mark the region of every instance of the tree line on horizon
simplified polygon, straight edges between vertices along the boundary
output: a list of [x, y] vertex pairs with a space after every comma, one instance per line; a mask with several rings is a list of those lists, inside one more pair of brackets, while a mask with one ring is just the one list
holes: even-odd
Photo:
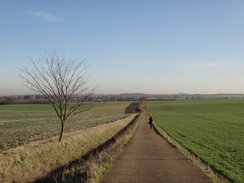
[[[151, 94], [144, 94], [142, 97], [142, 94], [137, 95], [133, 93], [134, 94], [125, 93], [127, 94], [95, 94], [88, 99], [87, 102], [107, 102], [126, 101], [130, 101], [151, 100], [163, 100], [167, 101], [172, 100], [196, 100], [217, 99], [244, 99], [244, 95], [242, 94], [214, 94], [210, 95], [204, 94], [181, 94], [173, 95], [167, 94], [169, 95]], [[4, 96], [0, 96], [0, 105], [15, 104], [49, 104], [49, 102], [42, 95], [36, 94], [38, 95], [20, 95]]]

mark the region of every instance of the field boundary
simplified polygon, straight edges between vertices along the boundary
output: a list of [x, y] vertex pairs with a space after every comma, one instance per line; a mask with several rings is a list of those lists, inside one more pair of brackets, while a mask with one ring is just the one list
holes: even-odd
[[[115, 143], [117, 139], [125, 134], [129, 128], [135, 124], [137, 120], [140, 116], [140, 114], [137, 114], [127, 125], [113, 136], [108, 140], [104, 143], [89, 151], [78, 159], [72, 161], [65, 165], [53, 170], [44, 177], [40, 178], [33, 182], [38, 183], [50, 182], [50, 180], [54, 177], [61, 176], [63, 172], [77, 165], [83, 164], [87, 161], [100, 153], [110, 146], [110, 145]], [[87, 174], [86, 176], [88, 176]]]
[[230, 181], [228, 179], [221, 175], [213, 168], [202, 160], [195, 154], [185, 147], [183, 146], [173, 138], [163, 129], [159, 126], [155, 118], [154, 117], [153, 127], [156, 132], [157, 133], [167, 140], [172, 146], [178, 149], [195, 164], [206, 174], [210, 177], [211, 177], [214, 182], [219, 183], [230, 183]]

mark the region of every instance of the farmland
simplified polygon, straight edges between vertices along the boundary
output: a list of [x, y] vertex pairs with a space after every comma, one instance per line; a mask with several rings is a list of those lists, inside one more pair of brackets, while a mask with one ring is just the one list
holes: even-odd
[[[128, 108], [131, 113], [136, 106], [135, 103], [125, 102], [114, 102], [112, 103], [100, 103], [94, 104], [93, 108], [82, 113], [73, 116], [67, 121], [66, 130], [61, 143], [57, 142], [57, 136], [59, 129], [59, 122], [49, 105], [12, 105], [0, 106], [2, 115], [1, 118], [0, 134], [1, 144], [6, 149], [0, 149], [0, 182], [32, 182], [47, 175], [47, 174], [80, 158], [88, 152], [102, 144], [108, 140], [132, 121], [137, 114], [127, 114]], [[70, 177], [75, 178], [81, 174], [85, 173], [90, 175], [92, 180], [96, 176], [92, 174], [97, 174], [97, 163], [95, 160], [89, 170], [82, 164], [76, 165], [74, 171], [72, 166], [70, 170], [67, 169], [64, 178]], [[106, 152], [101, 158], [108, 159], [115, 153], [111, 150], [110, 154]], [[17, 139], [20, 143], [13, 143]], [[101, 165], [103, 161], [99, 159]], [[92, 169], [95, 167], [96, 171]], [[123, 144], [122, 140], [120, 143]]]
[[214, 168], [218, 172], [233, 182], [243, 182], [244, 178], [244, 132], [244, 100], [203, 100], [199, 101], [181, 101], [147, 102], [147, 108], [152, 114], [157, 124], [168, 133], [168, 134], [182, 145], [199, 157], [207, 164]]
[[[29, 142], [39, 140], [46, 139], [50, 137], [58, 135], [60, 130], [60, 123], [58, 118], [53, 109], [50, 105], [42, 104], [22, 104], [17, 105], [0, 105], [0, 149], [6, 149], [19, 146]], [[125, 109], [131, 102], [111, 102], [109, 103], [98, 103], [94, 104], [92, 109], [83, 112], [75, 115], [69, 116], [71, 117], [66, 120], [64, 132], [71, 132], [84, 129], [118, 120], [124, 118], [129, 115], [125, 113]]]

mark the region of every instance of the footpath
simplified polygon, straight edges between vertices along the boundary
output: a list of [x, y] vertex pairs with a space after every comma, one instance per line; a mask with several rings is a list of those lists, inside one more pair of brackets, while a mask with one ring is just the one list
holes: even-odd
[[163, 138], [159, 135], [152, 129], [149, 128], [148, 121], [148, 113], [143, 113], [141, 119], [137, 128], [133, 136], [123, 151], [114, 162], [112, 166], [105, 176], [101, 183], [213, 183], [213, 181], [198, 167], [194, 164], [176, 148], [171, 145]]

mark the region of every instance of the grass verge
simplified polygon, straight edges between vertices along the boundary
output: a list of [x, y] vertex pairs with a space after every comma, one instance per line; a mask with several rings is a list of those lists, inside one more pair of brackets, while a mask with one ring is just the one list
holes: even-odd
[[131, 138], [138, 125], [138, 118], [135, 118], [130, 124], [112, 138], [103, 145], [94, 151], [85, 156], [86, 161], [82, 159], [71, 166], [66, 166], [68, 167], [62, 170], [62, 171], [48, 177], [38, 182], [39, 183], [43, 182], [48, 183], [71, 183], [69, 182], [76, 183], [97, 183], [101, 181], [103, 177], [110, 167], [112, 163], [119, 154], [123, 151], [124, 147], [128, 142]]
[[62, 142], [57, 144], [57, 137], [52, 138], [45, 140], [36, 142], [32, 142], [19, 147], [1, 151], [0, 156], [0, 182], [8, 183], [13, 182], [32, 182], [46, 175], [53, 170], [63, 166], [75, 160], [80, 159], [80, 157], [84, 155], [91, 150], [102, 144], [112, 137], [122, 129], [135, 118], [136, 114], [133, 114], [128, 117], [124, 119], [115, 122], [102, 125], [87, 129], [65, 134]]
[[199, 167], [200, 167], [202, 171], [208, 175], [215, 183], [230, 183], [227, 179], [220, 175], [213, 169], [207, 164], [203, 162], [200, 158], [176, 141], [167, 133], [155, 122], [153, 122], [153, 124], [155, 131], [167, 140], [172, 146], [177, 148], [178, 149], [187, 157]]

